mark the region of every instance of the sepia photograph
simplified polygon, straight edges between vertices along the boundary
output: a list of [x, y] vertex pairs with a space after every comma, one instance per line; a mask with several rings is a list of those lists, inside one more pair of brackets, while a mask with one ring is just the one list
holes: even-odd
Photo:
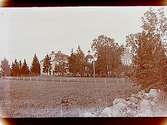
[[141, 6], [93, 7], [40, 7], [0, 8], [0, 118], [51, 117], [143, 117], [167, 117], [167, 25], [167, 6]]

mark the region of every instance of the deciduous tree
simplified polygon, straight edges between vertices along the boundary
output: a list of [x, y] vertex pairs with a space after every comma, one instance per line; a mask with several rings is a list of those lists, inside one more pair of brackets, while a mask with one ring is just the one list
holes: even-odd
[[149, 10], [145, 12], [143, 17], [142, 18], [142, 30], [140, 33], [134, 34], [130, 34], [127, 38], [127, 47], [131, 48], [131, 52], [133, 55], [133, 68], [134, 70], [131, 76], [131, 78], [141, 85], [144, 89], [145, 88], [152, 86], [156, 87], [155, 86], [159, 87], [165, 84], [166, 84], [167, 76], [167, 65], [166, 50], [165, 39], [165, 35], [167, 31], [167, 19], [164, 15], [164, 11], [160, 9], [158, 10], [149, 9]]
[[123, 46], [119, 46], [115, 41], [115, 40], [109, 37], [102, 35], [99, 36], [93, 40], [93, 42], [91, 46], [93, 51], [94, 51], [96, 58], [97, 56], [96, 67], [96, 73], [103, 76], [108, 76], [116, 74], [116, 73], [119, 74], [118, 72], [120, 72], [120, 66], [122, 65], [121, 60], [121, 55], [123, 51]]

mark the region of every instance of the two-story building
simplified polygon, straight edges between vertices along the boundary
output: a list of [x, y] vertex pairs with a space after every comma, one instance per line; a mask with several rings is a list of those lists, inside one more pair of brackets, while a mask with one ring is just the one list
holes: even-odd
[[[65, 73], [68, 73], [69, 72], [68, 67], [68, 58], [69, 56], [65, 54], [60, 51], [59, 51], [55, 53], [55, 51], [53, 51], [49, 54], [48, 55], [51, 59], [51, 75], [57, 75], [55, 72], [55, 66], [59, 66], [63, 64], [65, 71]], [[41, 73], [42, 75], [46, 75], [46, 73], [43, 73], [43, 65], [44, 59], [40, 61], [41, 69]]]

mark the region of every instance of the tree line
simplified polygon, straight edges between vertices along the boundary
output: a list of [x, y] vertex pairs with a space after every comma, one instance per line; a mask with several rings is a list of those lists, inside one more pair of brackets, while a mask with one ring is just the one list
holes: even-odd
[[[120, 45], [112, 38], [104, 35], [99, 36], [92, 41], [91, 48], [94, 53], [93, 58], [97, 58], [94, 61], [96, 71], [95, 74], [99, 76], [107, 76], [107, 77], [120, 75], [122, 72], [126, 72], [128, 77], [145, 88], [150, 86], [159, 87], [165, 86], [167, 82], [167, 17], [166, 17], [163, 9], [158, 9], [156, 10], [151, 8], [146, 11], [141, 19], [142, 24], [140, 32], [134, 34], [130, 34], [126, 36], [126, 46]], [[88, 62], [82, 50], [79, 45], [76, 51], [72, 51], [68, 59], [69, 72], [73, 75], [71, 76], [75, 76], [79, 73], [82, 77], [86, 73], [92, 76], [93, 72], [93, 63], [88, 63]], [[13, 62], [10, 70], [12, 75], [16, 75], [16, 76], [29, 74], [40, 75], [40, 65], [38, 60], [37, 62], [37, 56], [35, 60], [34, 58], [30, 71], [27, 65], [25, 60], [22, 64], [16, 60]], [[132, 62], [127, 73], [125, 70], [127, 66], [122, 65], [121, 56], [126, 49], [129, 49], [132, 56]], [[43, 71], [50, 75], [51, 69], [50, 56], [46, 55], [43, 66]], [[54, 66], [55, 72], [60, 72], [64, 73], [64, 64]], [[10, 67], [4, 62], [7, 60], [3, 60], [1, 63], [2, 68], [4, 72], [8, 73], [7, 69]]]
[[93, 76], [93, 59], [94, 60], [96, 72], [95, 74], [98, 76], [112, 76], [116, 74], [117, 74], [117, 77], [120, 73], [120, 70], [122, 66], [121, 59], [121, 55], [123, 52], [124, 48], [123, 46], [119, 46], [113, 39], [104, 35], [99, 36], [93, 40], [91, 47], [93, 52], [95, 53], [94, 56], [97, 56], [97, 60], [95, 62], [93, 55], [90, 55], [92, 61], [90, 62], [89, 62], [87, 57], [79, 45], [75, 52], [72, 49], [70, 56], [68, 56], [68, 63], [63, 62], [63, 61], [57, 64], [53, 67], [52, 68], [51, 58], [48, 54], [44, 57], [43, 62], [41, 65], [35, 53], [31, 67], [28, 66], [25, 59], [24, 60], [23, 62], [19, 61], [16, 58], [13, 63], [12, 61], [11, 67], [9, 64], [7, 60], [7, 59], [2, 60], [1, 63], [2, 74], [5, 76], [25, 76], [40, 75], [42, 69], [42, 72], [48, 74], [46, 75], [51, 75], [53, 70], [55, 72], [53, 73], [58, 73], [59, 75], [64, 76], [67, 72], [67, 68], [71, 76]]
[[36, 55], [36, 53], [33, 58], [32, 64], [31, 67], [28, 66], [26, 61], [25, 58], [23, 62], [20, 60], [19, 62], [16, 58], [14, 61], [13, 63], [12, 61], [11, 68], [7, 59], [2, 60], [1, 63], [1, 67], [2, 75], [5, 76], [31, 76], [29, 75], [33, 76], [37, 76], [40, 75], [40, 64], [38, 59]]

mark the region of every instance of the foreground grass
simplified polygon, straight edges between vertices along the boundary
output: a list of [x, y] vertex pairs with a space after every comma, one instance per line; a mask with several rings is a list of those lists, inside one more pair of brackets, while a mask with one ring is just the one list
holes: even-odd
[[[109, 78], [105, 79], [103, 78], [99, 78], [95, 80], [93, 79], [79, 78], [56, 78], [56, 80], [6, 80], [4, 79], [0, 80], [0, 89], [3, 90], [0, 95], [1, 103], [1, 109], [3, 110], [3, 114], [10, 117], [22, 117], [26, 116], [31, 117], [34, 115], [34, 117], [39, 116], [50, 116], [50, 112], [49, 110], [53, 111], [53, 109], [60, 109], [61, 105], [67, 109], [78, 109], [76, 108], [83, 109], [96, 108], [98, 107], [103, 108], [111, 105], [113, 100], [116, 98], [125, 98], [136, 91], [137, 87], [133, 86], [131, 82], [124, 78]], [[60, 111], [55, 110], [52, 116], [60, 116]], [[64, 98], [69, 100], [68, 104], [61, 103]], [[42, 114], [38, 113], [38, 109], [42, 110]]]

